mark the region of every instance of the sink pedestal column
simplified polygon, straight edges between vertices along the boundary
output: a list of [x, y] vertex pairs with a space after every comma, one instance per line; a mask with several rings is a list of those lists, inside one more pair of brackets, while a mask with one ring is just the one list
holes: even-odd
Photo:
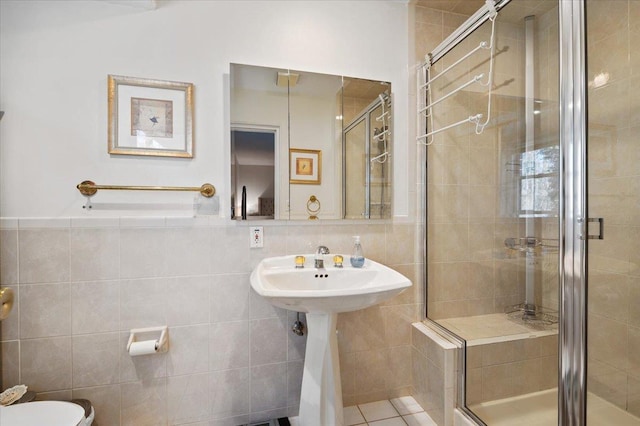
[[306, 313], [308, 331], [300, 402], [299, 421], [300, 426], [343, 426], [343, 408], [338, 348], [336, 332], [337, 314], [317, 313]]

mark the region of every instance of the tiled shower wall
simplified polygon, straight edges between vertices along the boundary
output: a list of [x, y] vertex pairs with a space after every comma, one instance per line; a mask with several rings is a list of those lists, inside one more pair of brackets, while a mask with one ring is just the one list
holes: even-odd
[[558, 339], [557, 334], [542, 336], [532, 335], [526, 338], [487, 344], [466, 346], [466, 401], [469, 406], [481, 403], [530, 393], [557, 387], [558, 368], [557, 355]]
[[414, 397], [436, 423], [442, 426], [453, 426], [453, 411], [456, 406], [459, 369], [458, 354], [459, 349], [445, 338], [440, 335], [426, 323], [415, 323], [412, 328], [413, 356], [412, 354], [414, 389]]
[[[265, 248], [249, 249], [249, 227], [205, 218], [187, 219], [73, 219], [3, 219], [0, 240], [0, 283], [15, 290], [18, 300], [10, 317], [1, 323], [3, 388], [24, 383], [42, 399], [90, 398], [97, 410], [97, 425], [159, 425], [217, 421], [208, 424], [232, 425], [297, 413], [306, 339], [289, 332], [296, 314], [272, 307], [250, 290], [249, 271], [264, 257], [294, 253], [310, 253], [321, 243], [335, 252], [349, 253], [354, 233], [361, 234], [366, 257], [388, 264], [418, 283], [420, 265], [416, 263], [415, 224], [343, 223], [315, 225], [285, 222], [264, 226]], [[339, 339], [344, 400], [347, 405], [411, 393], [410, 323], [416, 320], [421, 289], [417, 285], [384, 305], [339, 316]], [[130, 328], [169, 325], [170, 347], [169, 353], [131, 358], [125, 350]]]

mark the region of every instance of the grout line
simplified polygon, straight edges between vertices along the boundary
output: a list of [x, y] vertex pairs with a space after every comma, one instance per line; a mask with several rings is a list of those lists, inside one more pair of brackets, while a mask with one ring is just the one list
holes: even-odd
[[[397, 415], [391, 417], [387, 417], [379, 419], [372, 421], [374, 422], [391, 419], [395, 418], [399, 418], [406, 424], [407, 424], [405, 420], [393, 403], [388, 399], [385, 401], [388, 401], [391, 405], [395, 411]], [[360, 404], [357, 404], [356, 406], [365, 421], [365, 423], [361, 423], [353, 426], [360, 426], [364, 425], [369, 426], [369, 422], [365, 417], [360, 408]], [[377, 402], [381, 402], [386, 400], [381, 400], [379, 401], [374, 401]], [[413, 413], [408, 413], [411, 414]]]
[[361, 415], [363, 419], [364, 421], [365, 419], [365, 424], [368, 426], [368, 423], [366, 422], [366, 418], [365, 418], [363, 413], [361, 409], [360, 410], [360, 406], [359, 404], [357, 405], [356, 406]]

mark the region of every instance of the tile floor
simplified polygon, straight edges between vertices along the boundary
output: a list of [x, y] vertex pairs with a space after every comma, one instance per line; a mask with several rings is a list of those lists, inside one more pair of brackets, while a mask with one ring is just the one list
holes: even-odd
[[[408, 396], [364, 404], [344, 408], [344, 416], [345, 426], [438, 426], [415, 400], [412, 396]], [[297, 418], [292, 418], [291, 421], [292, 426], [298, 426]]]

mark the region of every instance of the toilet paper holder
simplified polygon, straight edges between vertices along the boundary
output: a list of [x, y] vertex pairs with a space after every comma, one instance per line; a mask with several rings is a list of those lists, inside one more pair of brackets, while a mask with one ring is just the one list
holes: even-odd
[[163, 353], [168, 351], [169, 342], [168, 335], [168, 326], [160, 326], [158, 327], [153, 327], [133, 329], [130, 330], [130, 334], [127, 345], [127, 352], [130, 352], [131, 347], [134, 342], [138, 342], [138, 334], [160, 332], [160, 336], [155, 341], [155, 353]]

